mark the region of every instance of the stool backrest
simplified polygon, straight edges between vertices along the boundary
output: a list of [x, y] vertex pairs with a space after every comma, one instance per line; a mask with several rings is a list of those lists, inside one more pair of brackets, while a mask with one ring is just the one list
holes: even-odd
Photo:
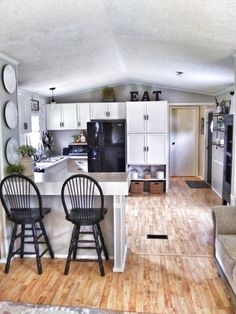
[[[32, 209], [37, 207], [37, 215], [41, 218], [43, 217], [42, 212], [42, 201], [40, 193], [35, 183], [28, 177], [21, 174], [13, 174], [8, 176], [7, 176], [1, 181], [0, 186], [0, 198], [8, 218], [11, 220], [16, 221], [30, 220], [32, 217]], [[35, 217], [35, 210], [34, 212], [34, 219]], [[36, 196], [33, 199], [32, 196]]]
[[[63, 184], [61, 192], [62, 203], [67, 217], [69, 215], [69, 211], [73, 209], [87, 209], [94, 208], [98, 208], [103, 213], [102, 209], [104, 208], [104, 198], [102, 189], [98, 182], [93, 178], [87, 175], [83, 174], [77, 174], [68, 178]], [[96, 204], [94, 203], [96, 198]]]

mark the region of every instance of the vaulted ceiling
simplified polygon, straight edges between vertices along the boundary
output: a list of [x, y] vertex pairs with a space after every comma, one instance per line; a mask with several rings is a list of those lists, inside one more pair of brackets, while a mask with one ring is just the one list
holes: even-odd
[[[20, 87], [46, 96], [50, 95], [49, 87], [56, 86], [56, 95], [63, 95], [104, 86], [128, 82], [149, 84], [204, 93], [213, 95], [231, 86], [234, 82], [233, 54], [236, 48], [236, 1], [225, 0], [86, 0], [0, 0], [0, 51], [16, 59], [20, 62], [18, 69], [19, 83]], [[181, 77], [176, 76], [176, 71], [185, 72]]]

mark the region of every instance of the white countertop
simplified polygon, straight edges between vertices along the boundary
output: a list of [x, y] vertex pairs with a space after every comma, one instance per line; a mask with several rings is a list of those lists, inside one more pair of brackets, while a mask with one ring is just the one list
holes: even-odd
[[[129, 186], [128, 179], [128, 173], [124, 172], [120, 173], [114, 172], [109, 173], [105, 172], [85, 173], [96, 179], [102, 187], [104, 195], [128, 195]], [[41, 195], [61, 195], [61, 188], [64, 181], [69, 177], [76, 173], [65, 172], [53, 174], [54, 173], [37, 173], [37, 171], [34, 175], [34, 181], [37, 185], [40, 191]]]
[[41, 169], [47, 169], [56, 165], [68, 159], [83, 160], [87, 160], [87, 156], [72, 156], [66, 155], [68, 156], [55, 156], [47, 158], [46, 159], [39, 162], [36, 162], [36, 168]]

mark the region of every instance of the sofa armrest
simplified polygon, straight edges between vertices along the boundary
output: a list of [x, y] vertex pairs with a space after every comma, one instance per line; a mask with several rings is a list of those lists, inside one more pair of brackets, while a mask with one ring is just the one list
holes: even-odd
[[212, 210], [212, 214], [214, 225], [214, 230], [215, 236], [218, 234], [236, 234], [236, 206], [214, 206]]

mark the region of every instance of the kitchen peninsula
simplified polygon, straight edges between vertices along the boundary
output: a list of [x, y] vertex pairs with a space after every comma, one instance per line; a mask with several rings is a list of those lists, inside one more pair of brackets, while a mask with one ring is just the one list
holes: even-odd
[[[87, 173], [96, 179], [101, 186], [104, 194], [104, 205], [107, 209], [107, 213], [101, 224], [105, 241], [108, 249], [110, 259], [114, 258], [113, 272], [123, 272], [125, 267], [126, 252], [127, 250], [125, 228], [125, 196], [128, 195], [128, 177], [127, 173]], [[34, 180], [42, 196], [43, 206], [51, 208], [51, 213], [44, 218], [45, 225], [56, 258], [66, 258], [67, 256], [72, 229], [72, 224], [65, 219], [65, 215], [61, 200], [61, 188], [64, 181], [75, 173], [63, 172], [55, 173], [34, 173]], [[83, 250], [79, 252], [81, 258], [97, 258], [95, 250]], [[7, 221], [4, 229], [9, 231], [10, 226], [8, 221]], [[7, 239], [5, 244], [8, 245], [9, 241], [9, 237], [7, 236], [4, 238]], [[5, 232], [5, 234], [9, 234], [9, 232]]]

